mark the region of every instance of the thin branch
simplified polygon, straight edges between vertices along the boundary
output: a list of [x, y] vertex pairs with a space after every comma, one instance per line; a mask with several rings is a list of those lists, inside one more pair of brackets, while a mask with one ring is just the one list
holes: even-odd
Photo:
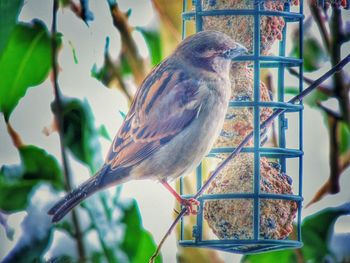
[[[273, 122], [272, 125], [272, 143], [274, 147], [277, 147], [278, 145], [277, 135], [276, 131], [275, 122]], [[268, 74], [267, 77], [266, 85], [268, 90], [270, 93], [271, 94], [275, 93], [274, 92], [274, 90], [272, 80], [272, 75], [270, 74]], [[273, 100], [273, 96], [273, 94], [272, 97], [272, 98], [269, 99]]]
[[[220, 163], [213, 173], [209, 176], [208, 180], [204, 183], [197, 193], [192, 198], [198, 199], [204, 192], [215, 178], [221, 171], [225, 166], [228, 163], [240, 153], [243, 148], [253, 137], [253, 130], [243, 139], [233, 151], [225, 160]], [[314, 81], [310, 86], [294, 97], [287, 102], [292, 104], [301, 102], [303, 98], [309, 94], [315, 89], [323, 82], [335, 73], [341, 70], [344, 66], [350, 62], [350, 55], [348, 55], [335, 66], [328, 71], [319, 78]], [[166, 239], [171, 233], [177, 224], [180, 220], [186, 213], [186, 208], [183, 208], [180, 213], [175, 219], [162, 239], [157, 248], [155, 252], [150, 259], [149, 263], [153, 263], [155, 259], [158, 255], [160, 251], [162, 246]], [[276, 109], [265, 121], [261, 123], [260, 127], [260, 131], [267, 127], [272, 123], [275, 118], [286, 111], [286, 109]]]
[[326, 25], [324, 17], [322, 17], [321, 9], [318, 5], [314, 4], [314, 2], [313, 0], [309, 0], [309, 5], [310, 11], [319, 29], [321, 36], [328, 52], [331, 48], [331, 42], [330, 37], [325, 25]]
[[[334, 94], [333, 90], [323, 85], [321, 85], [316, 88], [323, 93], [328, 96], [334, 96]], [[299, 72], [292, 68], [288, 68], [289, 73], [294, 76], [299, 77]], [[303, 74], [303, 78], [304, 82], [310, 85], [314, 82], [314, 80], [309, 78], [304, 75]]]
[[337, 112], [333, 111], [333, 110], [328, 108], [321, 103], [322, 102], [317, 101], [316, 103], [318, 107], [322, 109], [327, 115], [333, 117], [335, 120], [340, 121], [342, 120], [342, 116]]
[[[331, 47], [330, 51], [330, 55], [332, 66], [336, 65], [341, 59], [341, 38], [343, 25], [340, 7], [336, 4], [332, 2], [332, 14], [330, 24], [332, 39]], [[340, 110], [343, 116], [344, 121], [347, 123], [348, 127], [350, 127], [350, 105], [349, 90], [347, 86], [345, 85], [344, 76], [342, 71], [335, 73], [333, 79], [334, 87], [334, 91], [337, 98], [339, 102]]]
[[329, 140], [330, 150], [329, 156], [330, 160], [330, 175], [329, 180], [330, 182], [328, 191], [332, 194], [338, 193], [340, 189], [339, 182], [340, 171], [339, 162], [339, 143], [337, 139], [338, 122], [332, 115], [328, 115], [329, 129], [329, 136], [330, 142]]
[[10, 123], [11, 122], [6, 122], [8, 134], [9, 134], [11, 138], [14, 145], [17, 149], [24, 145], [24, 144], [20, 136], [14, 129]]
[[[63, 142], [64, 137], [63, 130], [63, 111], [61, 95], [58, 83], [58, 75], [57, 52], [57, 20], [58, 0], [54, 0], [53, 3], [52, 21], [51, 34], [51, 46], [52, 50], [51, 54], [52, 72], [52, 79], [55, 97], [55, 102], [57, 106], [57, 112], [55, 116], [57, 121], [60, 140], [60, 146], [63, 165], [65, 178], [65, 182], [66, 190], [69, 191], [71, 190], [70, 173], [69, 165], [66, 153]], [[80, 227], [76, 212], [73, 209], [72, 213], [73, 227], [74, 225], [77, 244], [77, 248], [80, 260], [83, 261], [85, 260], [85, 249], [83, 244], [81, 228]]]
[[165, 23], [163, 24], [166, 24], [166, 28], [170, 30], [171, 32], [171, 34], [177, 43], [181, 42], [181, 35], [174, 24], [158, 2], [154, 0], [151, 1], [154, 7], [161, 18], [161, 21]]
[[145, 62], [139, 54], [136, 43], [131, 35], [132, 29], [128, 22], [128, 18], [126, 14], [121, 11], [117, 3], [109, 3], [110, 10], [113, 20], [113, 24], [118, 30], [121, 36], [122, 44], [122, 52], [125, 52], [126, 58], [129, 63], [134, 76], [137, 87], [141, 84], [146, 74]]
[[107, 69], [109, 66], [112, 70], [112, 73], [118, 83], [119, 86], [121, 90], [125, 95], [127, 98], [129, 104], [131, 104], [133, 97], [133, 96], [129, 91], [126, 86], [122, 76], [120, 72], [121, 72], [120, 68], [114, 63], [112, 62], [111, 58], [108, 53], [106, 54], [105, 55], [105, 61]]

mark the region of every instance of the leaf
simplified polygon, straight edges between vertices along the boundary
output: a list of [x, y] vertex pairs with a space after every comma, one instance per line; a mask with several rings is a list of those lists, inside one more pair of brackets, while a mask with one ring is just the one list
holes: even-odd
[[338, 125], [339, 125], [338, 130], [339, 128], [339, 134], [338, 138], [339, 138], [340, 149], [340, 153], [343, 154], [348, 153], [346, 152], [350, 151], [350, 131], [349, 127], [346, 123], [342, 122], [339, 122]]
[[94, 16], [92, 12], [89, 7], [89, 0], [80, 0], [81, 10], [81, 17], [86, 24], [88, 25], [88, 22], [94, 20]]
[[[102, 163], [101, 152], [101, 148], [99, 140], [99, 133], [94, 124], [94, 118], [90, 106], [86, 100], [82, 101], [75, 98], [62, 97], [63, 117], [63, 143], [77, 159], [89, 167], [91, 173], [95, 173], [98, 170]], [[53, 102], [51, 106], [52, 110], [56, 115], [57, 112], [57, 107], [56, 102]]]
[[[304, 50], [303, 54], [304, 62], [303, 66], [305, 72], [311, 72], [319, 69], [322, 65], [325, 60], [326, 60], [327, 56], [322, 46], [318, 41], [318, 40], [309, 34], [307, 34], [304, 38]], [[290, 55], [294, 57], [299, 57], [300, 50], [299, 45], [299, 41], [293, 41], [294, 45], [292, 49], [292, 51]]]
[[[302, 237], [304, 245], [301, 249], [301, 254], [303, 258], [302, 262], [326, 262], [325, 259], [332, 255], [329, 242], [332, 234], [334, 224], [339, 216], [350, 214], [350, 202], [338, 207], [325, 209], [313, 215], [306, 217], [303, 221], [301, 226], [302, 232]], [[258, 254], [247, 255], [243, 257], [242, 262], [253, 263], [277, 262], [292, 263], [297, 262], [296, 252], [292, 250], [284, 250], [280, 251], [277, 251]]]
[[132, 74], [131, 66], [130, 65], [125, 54], [126, 53], [121, 53], [120, 56], [120, 72], [122, 76], [128, 75]]
[[51, 242], [53, 231], [53, 227], [50, 216], [46, 212], [53, 204], [57, 197], [57, 196], [53, 194], [51, 190], [48, 186], [43, 185], [34, 190], [30, 203], [26, 211], [28, 213], [21, 224], [22, 233], [15, 245], [3, 260], [2, 263], [10, 263], [14, 262], [18, 263], [39, 262], [43, 262], [43, 256]]
[[158, 64], [162, 59], [162, 45], [161, 41], [160, 34], [158, 31], [154, 30], [149, 30], [145, 28], [141, 27], [136, 27], [136, 31], [137, 29], [143, 36], [147, 44], [150, 54], [152, 66], [154, 66]]
[[99, 129], [99, 135], [104, 138], [108, 140], [108, 141], [112, 141], [112, 140], [105, 125], [101, 125]]
[[[124, 215], [121, 221], [126, 226], [123, 240], [121, 244], [121, 248], [128, 257], [130, 263], [147, 262], [149, 260], [156, 248], [156, 245], [152, 237], [149, 232], [144, 229], [142, 225], [141, 218], [137, 204], [135, 200], [133, 200], [130, 206], [123, 209]], [[155, 262], [163, 262], [159, 256]]]
[[78, 60], [76, 52], [76, 49], [74, 47], [72, 42], [70, 41], [68, 42], [71, 48], [73, 57], [75, 64], [78, 64]]
[[8, 121], [11, 113], [18, 103], [20, 99], [24, 96], [28, 88], [39, 84], [45, 80], [49, 72], [51, 63], [51, 54], [50, 37], [44, 24], [37, 21], [33, 25], [21, 24], [16, 25], [10, 36], [9, 41], [0, 59], [0, 70], [1, 74], [0, 91], [0, 109], [4, 114], [6, 121]]
[[299, 93], [299, 88], [295, 87], [285, 87], [285, 88], [284, 90], [286, 94], [294, 95], [298, 95]]
[[257, 254], [245, 255], [242, 260], [242, 263], [262, 263], [281, 262], [286, 263], [291, 262], [289, 263], [297, 262], [295, 254], [293, 250], [280, 250], [282, 251], [266, 252], [268, 253]]
[[335, 223], [339, 216], [346, 215], [350, 214], [350, 202], [345, 204], [337, 207], [323, 209], [323, 210], [304, 219], [302, 225], [302, 234], [304, 245], [302, 248], [302, 253], [304, 256], [305, 261], [319, 262], [323, 262], [327, 255], [331, 255], [331, 252], [329, 244], [330, 238], [333, 232], [333, 227]]
[[14, 228], [13, 228], [9, 226], [7, 220], [8, 222], [8, 218], [7, 214], [3, 213], [0, 209], [0, 226], [1, 224], [4, 229], [6, 234], [6, 235], [9, 240], [13, 240], [14, 232]]
[[23, 4], [23, 0], [1, 0], [0, 3], [0, 12], [1, 16], [0, 23], [0, 54], [1, 54], [7, 43], [9, 37], [12, 31], [16, 24], [18, 15]]
[[10, 166], [2, 165], [0, 172], [0, 209], [11, 212], [25, 209], [27, 205], [29, 194], [35, 186], [42, 182], [48, 182], [58, 189], [62, 189], [64, 186], [62, 172], [56, 159], [51, 155], [42, 149], [35, 146], [21, 146], [19, 149], [21, 164]]

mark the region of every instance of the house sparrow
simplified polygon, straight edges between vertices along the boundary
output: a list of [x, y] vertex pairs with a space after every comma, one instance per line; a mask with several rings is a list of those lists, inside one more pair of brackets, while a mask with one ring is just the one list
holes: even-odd
[[195, 213], [191, 206], [198, 205], [198, 201], [194, 199], [184, 199], [175, 192], [167, 182], [189, 173], [199, 164], [201, 160], [210, 150], [222, 127], [227, 109], [231, 91], [231, 86], [229, 74], [232, 59], [246, 52], [246, 48], [235, 42], [225, 34], [217, 31], [203, 31], [185, 39], [170, 56], [152, 70], [143, 82], [138, 90], [128, 113], [111, 146], [104, 165], [99, 172], [59, 201], [48, 213], [53, 216], [52, 221], [57, 222], [63, 218], [67, 213], [83, 200], [97, 191], [135, 179], [150, 179], [159, 180], [176, 198], [183, 205], [187, 207], [188, 213]]

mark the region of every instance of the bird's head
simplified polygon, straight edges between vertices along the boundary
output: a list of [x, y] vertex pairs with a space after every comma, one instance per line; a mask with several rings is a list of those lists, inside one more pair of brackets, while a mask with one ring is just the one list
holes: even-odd
[[187, 38], [180, 44], [176, 51], [176, 53], [186, 60], [185, 61], [194, 67], [209, 71], [213, 71], [220, 74], [228, 74], [232, 59], [243, 54], [247, 53], [247, 49], [239, 43], [235, 42], [227, 35], [221, 32], [215, 31], [202, 31]]

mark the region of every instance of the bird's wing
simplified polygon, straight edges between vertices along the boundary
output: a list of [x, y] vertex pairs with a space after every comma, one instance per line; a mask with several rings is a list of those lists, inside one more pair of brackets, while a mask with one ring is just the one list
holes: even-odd
[[199, 112], [205, 95], [207, 91], [203, 86], [199, 80], [195, 80], [190, 78], [189, 74], [179, 69], [170, 70], [160, 64], [145, 80], [136, 94], [128, 114], [118, 133], [113, 142], [106, 160], [106, 164], [110, 165], [113, 170], [119, 167], [129, 167], [142, 161], [168, 142], [190, 124], [195, 119]]

